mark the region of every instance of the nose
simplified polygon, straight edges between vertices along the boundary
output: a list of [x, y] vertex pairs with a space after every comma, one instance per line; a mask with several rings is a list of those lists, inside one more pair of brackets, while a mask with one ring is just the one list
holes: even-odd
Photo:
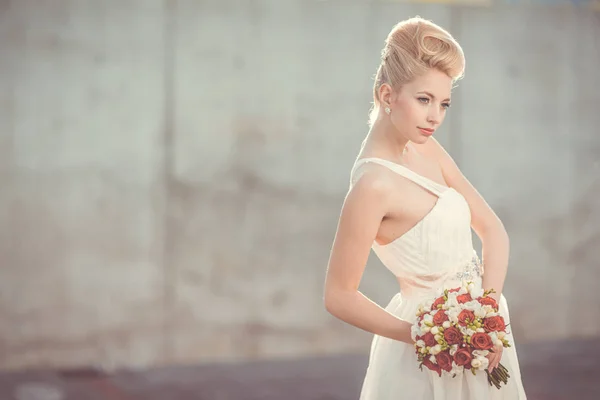
[[427, 119], [428, 122], [434, 125], [438, 125], [440, 123], [441, 117], [441, 113], [440, 111], [431, 109], [429, 112]]

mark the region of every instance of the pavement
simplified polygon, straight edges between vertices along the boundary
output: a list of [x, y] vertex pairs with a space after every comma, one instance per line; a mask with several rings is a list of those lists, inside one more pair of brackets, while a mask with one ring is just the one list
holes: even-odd
[[[137, 371], [121, 370], [110, 374], [91, 369], [63, 370], [35, 370], [0, 373], [0, 400], [199, 400], [349, 400], [358, 398], [367, 361], [367, 355], [339, 355], [288, 360], [209, 364], [189, 366], [170, 366]], [[530, 400], [600, 399], [600, 377], [596, 376], [600, 368], [600, 338], [519, 345], [518, 350], [525, 389]]]

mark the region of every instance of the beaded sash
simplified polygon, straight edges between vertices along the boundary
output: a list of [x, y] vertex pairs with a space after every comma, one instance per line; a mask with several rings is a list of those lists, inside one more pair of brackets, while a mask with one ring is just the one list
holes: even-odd
[[484, 272], [483, 264], [477, 255], [478, 254], [474, 254], [471, 260], [459, 271], [452, 276], [451, 275], [451, 279], [460, 280], [473, 280], [479, 277], [482, 277]]

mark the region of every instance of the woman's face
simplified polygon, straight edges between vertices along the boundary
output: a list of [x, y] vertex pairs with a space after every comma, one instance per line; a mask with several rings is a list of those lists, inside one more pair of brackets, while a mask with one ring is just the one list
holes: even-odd
[[399, 92], [390, 95], [390, 118], [397, 131], [408, 140], [418, 144], [426, 142], [443, 121], [450, 103], [451, 92], [453, 83], [451, 77], [436, 69], [430, 69], [427, 73], [402, 86]]

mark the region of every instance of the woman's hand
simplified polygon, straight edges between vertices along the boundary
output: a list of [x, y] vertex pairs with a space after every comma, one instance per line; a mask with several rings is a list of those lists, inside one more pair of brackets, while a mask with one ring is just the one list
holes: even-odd
[[490, 373], [493, 372], [494, 368], [498, 367], [499, 362], [500, 363], [503, 351], [503, 346], [501, 345], [495, 345], [494, 348], [490, 349], [490, 350], [489, 354], [485, 357], [489, 360], [488, 370]]

